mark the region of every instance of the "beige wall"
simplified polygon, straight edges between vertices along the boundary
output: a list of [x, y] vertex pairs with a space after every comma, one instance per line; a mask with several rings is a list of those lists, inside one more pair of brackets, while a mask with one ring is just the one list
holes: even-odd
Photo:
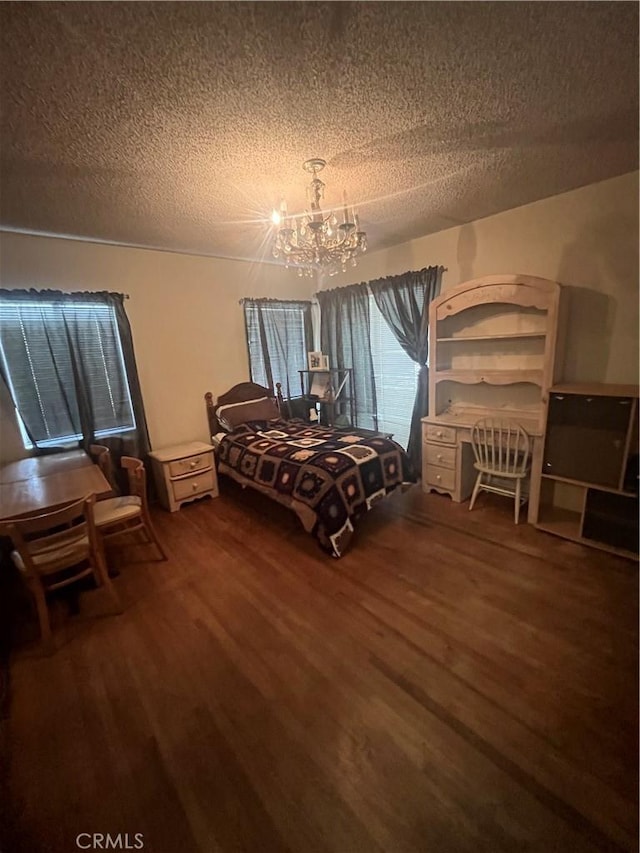
[[443, 265], [448, 269], [443, 278], [443, 290], [478, 276], [505, 273], [529, 274], [561, 282], [569, 296], [569, 320], [566, 332], [563, 378], [568, 381], [638, 383], [638, 173], [634, 172], [399, 245], [390, 249], [367, 254], [355, 269], [324, 281], [323, 285], [332, 288], [422, 268], [429, 265]]
[[[157, 448], [188, 440], [206, 440], [208, 433], [203, 395], [209, 389], [217, 396], [236, 383], [248, 379], [248, 363], [241, 297], [309, 298], [316, 288], [313, 280], [297, 278], [293, 272], [275, 266], [113, 246], [71, 240], [30, 236], [1, 232], [0, 237], [0, 277], [3, 287], [53, 288], [63, 290], [105, 290], [129, 293], [126, 309], [132, 328], [135, 350], [152, 445]], [[7, 397], [0, 394], [0, 457], [4, 462], [24, 454]]]
[[[0, 233], [0, 272], [3, 287], [57, 288], [63, 290], [113, 290], [131, 294], [126, 308], [130, 318], [152, 444], [157, 448], [177, 442], [208, 437], [202, 395], [209, 389], [216, 395], [249, 376], [242, 310], [237, 301], [244, 296], [258, 296], [308, 298], [316, 288], [315, 282], [274, 266], [7, 233]], [[329, 279], [326, 286], [335, 287], [436, 264], [447, 266], [442, 285], [445, 289], [468, 279], [493, 273], [524, 273], [560, 281], [571, 297], [564, 374], [566, 380], [638, 383], [638, 172], [557, 196], [365, 256], [353, 273]], [[0, 392], [0, 458], [5, 461], [24, 452], [6, 403]]]

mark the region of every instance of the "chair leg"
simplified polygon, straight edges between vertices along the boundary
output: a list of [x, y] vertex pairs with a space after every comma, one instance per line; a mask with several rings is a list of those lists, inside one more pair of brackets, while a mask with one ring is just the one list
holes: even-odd
[[52, 635], [50, 623], [49, 613], [43, 586], [38, 580], [30, 584], [31, 591], [34, 597], [39, 621], [42, 642], [46, 652], [50, 654], [53, 650]]
[[95, 554], [94, 567], [94, 574], [99, 585], [105, 588], [113, 603], [115, 612], [119, 614], [123, 612], [123, 608], [119, 597], [109, 576], [106, 560], [103, 552], [101, 551]]
[[160, 554], [162, 560], [167, 560], [168, 558], [157, 536], [154, 528], [149, 517], [145, 516], [143, 519], [145, 532], [153, 543], [155, 544]]
[[482, 472], [479, 472], [475, 483], [472, 495], [470, 502], [469, 508], [470, 512], [472, 510], [478, 494], [481, 486], [482, 478]]
[[96, 585], [99, 588], [104, 586], [103, 573], [100, 567], [98, 569], [98, 562], [102, 568], [102, 566], [107, 567], [106, 558], [103, 544], [101, 542], [100, 547], [100, 553], [96, 557], [95, 561], [93, 564], [94, 569], [93, 574]]
[[519, 522], [519, 517], [521, 502], [521, 479], [517, 477], [516, 481], [515, 496], [515, 524], [517, 525]]

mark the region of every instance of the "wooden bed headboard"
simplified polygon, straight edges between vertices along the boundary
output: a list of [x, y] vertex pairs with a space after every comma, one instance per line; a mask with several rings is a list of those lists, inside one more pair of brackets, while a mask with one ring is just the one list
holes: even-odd
[[209, 425], [209, 435], [212, 436], [224, 430], [217, 419], [216, 410], [221, 406], [245, 402], [267, 396], [275, 399], [282, 417], [286, 417], [286, 409], [282, 394], [281, 382], [276, 383], [276, 392], [274, 396], [273, 389], [269, 389], [252, 382], [243, 382], [234, 386], [215, 401], [211, 392], [205, 394], [206, 407]]

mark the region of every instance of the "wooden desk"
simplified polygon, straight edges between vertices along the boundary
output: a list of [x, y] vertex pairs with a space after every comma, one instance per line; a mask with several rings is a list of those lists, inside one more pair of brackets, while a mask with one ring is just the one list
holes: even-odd
[[35, 476], [28, 479], [5, 483], [0, 483], [0, 520], [40, 511], [45, 512], [93, 493], [99, 498], [108, 496], [113, 493], [111, 486], [98, 466], [91, 464], [42, 476]]
[[12, 483], [33, 478], [46, 476], [79, 468], [90, 467], [93, 463], [87, 454], [80, 449], [42, 456], [25, 458], [0, 467], [0, 484]]
[[[472, 425], [453, 416], [442, 415], [433, 417], [428, 416], [422, 419], [422, 489], [427, 493], [433, 491], [450, 495], [454, 502], [464, 502], [470, 498], [477, 475], [471, 444], [471, 431]], [[532, 461], [529, 488], [528, 523], [535, 523], [535, 510], [538, 500], [544, 438], [535, 422], [520, 421], [531, 437]]]

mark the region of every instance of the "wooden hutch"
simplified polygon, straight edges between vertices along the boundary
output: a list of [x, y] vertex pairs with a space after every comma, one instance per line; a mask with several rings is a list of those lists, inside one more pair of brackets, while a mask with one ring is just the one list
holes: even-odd
[[554, 384], [561, 294], [560, 284], [541, 278], [519, 275], [486, 276], [466, 282], [444, 293], [430, 304], [429, 391], [429, 416], [423, 419], [423, 490], [448, 494], [457, 502], [469, 499], [476, 476], [470, 442], [470, 427], [482, 417], [509, 418], [518, 421], [533, 439], [531, 487], [528, 519], [533, 522], [541, 471], [544, 429], [549, 388]]

